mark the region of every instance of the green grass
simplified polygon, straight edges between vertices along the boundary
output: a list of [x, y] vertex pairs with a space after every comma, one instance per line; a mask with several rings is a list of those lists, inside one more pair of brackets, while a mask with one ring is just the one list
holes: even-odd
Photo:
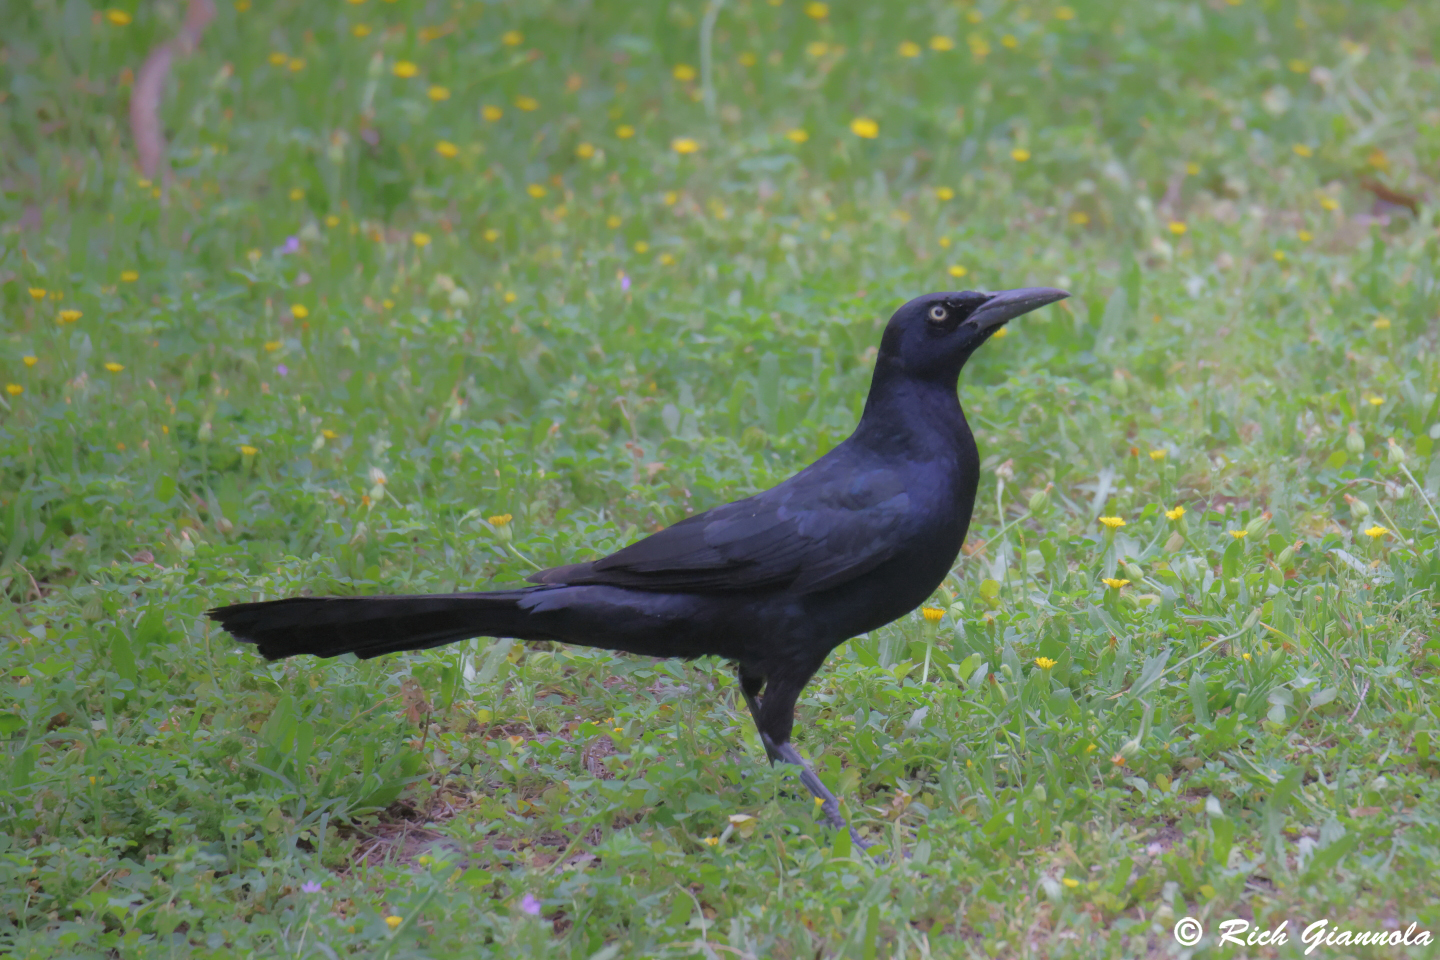
[[[0, 3], [0, 383], [0, 716], [0, 950], [37, 956], [1073, 957], [1178, 955], [1176, 919], [1205, 922], [1201, 956], [1247, 955], [1213, 940], [1219, 920], [1290, 921], [1288, 946], [1248, 955], [1300, 956], [1303, 925], [1440, 930], [1440, 633], [1437, 219], [1429, 206], [1377, 219], [1367, 178], [1424, 198], [1436, 189], [1439, 8], [1396, 1], [835, 4], [818, 20], [798, 1], [731, 0], [714, 20], [712, 110], [700, 80], [703, 3], [223, 3], [197, 55], [179, 60], [162, 110], [174, 180], [139, 183], [127, 124], [128, 72], [178, 27], [178, 5], [122, 2], [134, 22], [117, 27], [81, 0]], [[986, 459], [971, 546], [934, 602], [947, 611], [936, 627], [914, 615], [837, 650], [800, 702], [797, 740], [882, 855], [871, 859], [819, 823], [793, 776], [767, 767], [728, 667], [487, 640], [374, 661], [263, 663], [201, 618], [210, 605], [300, 592], [414, 592], [480, 588], [620, 546], [649, 530], [779, 481], [848, 434], [862, 405], [880, 327], [896, 304], [925, 290], [1061, 284], [1076, 297], [1018, 322], [965, 370], [961, 393]], [[1336, 946], [1311, 955], [1400, 956]]]

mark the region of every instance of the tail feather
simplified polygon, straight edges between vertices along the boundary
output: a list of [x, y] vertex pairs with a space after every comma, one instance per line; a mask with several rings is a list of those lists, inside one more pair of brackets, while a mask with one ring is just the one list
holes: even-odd
[[493, 636], [535, 640], [551, 638], [538, 631], [519, 602], [539, 587], [505, 592], [403, 596], [352, 597], [298, 597], [272, 601], [235, 604], [208, 611], [208, 616], [241, 642], [255, 644], [266, 659], [275, 660], [301, 654], [330, 658], [351, 652], [364, 660], [396, 651], [425, 649], [478, 636]]

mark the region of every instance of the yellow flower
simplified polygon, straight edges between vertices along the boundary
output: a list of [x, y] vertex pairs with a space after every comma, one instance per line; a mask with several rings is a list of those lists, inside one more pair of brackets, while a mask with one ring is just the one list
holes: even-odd
[[341, 223], [339, 216], [332, 214], [326, 216], [325, 223], [327, 227], [332, 228], [337, 226]]
[[944, 615], [944, 610], [936, 607], [924, 607], [921, 612], [925, 621], [932, 623], [938, 622]]
[[1199, 164], [1194, 162], [1188, 162], [1185, 166], [1186, 175], [1194, 176], [1198, 175], [1201, 169]]
[[1293, 152], [1298, 156], [1305, 158], [1313, 157], [1313, 149], [1309, 146], [1305, 144], [1297, 144], [1292, 145]]
[[1118, 590], [1132, 583], [1129, 579], [1107, 578], [1103, 578], [1101, 582], [1111, 589]]
[[1367, 398], [1368, 403], [1373, 406], [1380, 406], [1385, 402], [1383, 397], [1373, 395]]
[[491, 105], [486, 105], [481, 108], [481, 114], [484, 119], [491, 122], [498, 121], [503, 115], [503, 109], [497, 106]]
[[908, 40], [900, 42], [898, 49], [899, 55], [906, 58], [915, 58], [921, 55], [922, 49], [919, 44]]
[[430, 244], [432, 238], [428, 233], [417, 231], [412, 234], [411, 241], [417, 248], [422, 248]]
[[367, 36], [371, 33], [371, 27], [364, 23], [359, 23], [352, 27], [352, 34], [358, 38], [363, 38]]
[[531, 198], [539, 199], [545, 197], [548, 191], [542, 184], [532, 183], [526, 187], [526, 191]]
[[1168, 225], [1168, 229], [1173, 235], [1180, 236], [1184, 235], [1188, 229], [1187, 225], [1183, 222], [1179, 221], [1171, 221]]
[[30, 287], [32, 288], [28, 288], [29, 295], [35, 300], [44, 300], [47, 291], [43, 288]]
[[813, 41], [807, 44], [806, 50], [807, 54], [813, 58], [818, 58], [822, 57], [829, 52], [830, 47], [825, 41]]
[[643, 254], [649, 251], [649, 244], [644, 241], [639, 241], [634, 244], [634, 249], [637, 254]]
[[82, 311], [75, 309], [64, 309], [59, 311], [58, 318], [60, 323], [74, 323], [83, 316]]
[[137, 271], [131, 270], [121, 271], [120, 278], [121, 282], [132, 283], [138, 281], [139, 275]]
[[496, 241], [500, 238], [501, 234], [499, 230], [494, 228], [489, 228], [485, 230], [483, 235], [485, 240], [492, 243]]
[[439, 140], [435, 146], [435, 152], [441, 156], [448, 159], [456, 157], [460, 152], [458, 146], [451, 142], [444, 140]]
[[451, 95], [451, 91], [447, 87], [439, 85], [432, 85], [427, 92], [427, 96], [432, 100], [438, 102], [448, 100]]
[[1297, 232], [1297, 238], [1303, 243], [1310, 243], [1313, 239], [1313, 235], [1307, 230], [1302, 229]]
[[1363, 531], [1365, 534], [1373, 539], [1378, 539], [1383, 537], [1390, 533], [1389, 529], [1383, 526], [1375, 525]]
[[248, 445], [241, 445], [239, 449], [243, 456], [249, 457], [254, 456], [258, 453], [258, 449], [256, 447], [246, 444]]
[[809, 2], [804, 9], [806, 15], [816, 20], [822, 20], [829, 16], [829, 8], [827, 4], [822, 2]]
[[306, 319], [309, 315], [309, 310], [304, 304], [291, 304], [291, 314], [297, 319]]
[[1065, 21], [1074, 20], [1076, 15], [1074, 9], [1068, 6], [1061, 6], [1056, 9], [1054, 13], [1055, 19]]
[[1158, 461], [1163, 460], [1166, 456], [1166, 451], [1163, 449], [1154, 449], [1149, 452], [1149, 457], [1154, 461]]
[[393, 930], [399, 927], [403, 922], [403, 918], [395, 915], [385, 917], [386, 924]]
[[5, 388], [6, 392], [12, 396], [18, 396], [24, 392], [24, 387], [18, 384], [12, 383], [8, 383]]
[[124, 26], [128, 25], [132, 22], [133, 18], [129, 12], [115, 8], [111, 8], [104, 13], [106, 18], [112, 25], [119, 26]]
[[263, 344], [265, 352], [274, 352], [279, 350], [282, 346], [282, 341], [268, 341]]
[[719, 837], [712, 836], [704, 839], [705, 843], [713, 847], [718, 845], [719, 841]]
[[1381, 149], [1376, 148], [1367, 156], [1367, 162], [1372, 166], [1382, 170], [1388, 168], [1389, 162], [1387, 154]]
[[510, 523], [514, 519], [510, 513], [495, 515], [487, 518], [487, 522], [493, 526], [502, 527]]
[[1017, 162], [1022, 163], [1028, 161], [1031, 157], [1030, 151], [1022, 147], [1017, 147], [1011, 151], [1011, 157]]
[[607, 226], [612, 229], [617, 229], [622, 225], [623, 221], [619, 215], [612, 215], [607, 218], [606, 223]]
[[413, 62], [406, 60], [399, 60], [394, 63], [392, 67], [392, 71], [394, 75], [400, 78], [411, 78], [416, 76], [419, 72], [418, 66]]
[[743, 66], [750, 67], [754, 66], [758, 61], [758, 57], [752, 52], [747, 51], [741, 54], [738, 59], [739, 63]]
[[785, 133], [786, 138], [797, 144], [802, 144], [808, 141], [810, 137], [809, 133], [803, 128], [793, 128]]
[[297, 187], [290, 189], [288, 196], [291, 201], [300, 201], [305, 197], [304, 189]]
[[1073, 878], [1065, 877], [1061, 881], [1064, 886], [1070, 889], [1077, 889], [1080, 885], [1080, 881]]
[[506, 291], [502, 298], [505, 303], [508, 304], [514, 303], [518, 298], [517, 294], [512, 291]]
[[1236, 540], [1240, 540], [1244, 538], [1248, 535], [1248, 530], [1240, 529], [1227, 531]]
[[112, 373], [117, 373], [123, 371], [124, 367], [121, 363], [110, 361], [103, 365], [106, 370]]
[[538, 110], [540, 106], [539, 101], [532, 97], [525, 95], [515, 97], [514, 104], [521, 111], [532, 112]]
[[1048, 670], [1053, 669], [1057, 664], [1057, 660], [1042, 656], [1035, 659], [1035, 665], [1043, 670]]
[[576, 155], [583, 159], [588, 159], [594, 156], [596, 152], [596, 148], [591, 144], [587, 142], [582, 142], [576, 148]]
[[1112, 764], [1117, 767], [1125, 767], [1127, 762], [1125, 757], [1121, 754], [1118, 753], [1112, 756], [1111, 761]]
[[287, 67], [293, 72], [298, 72], [304, 69], [306, 62], [303, 58], [291, 58], [288, 62]]
[[938, 52], [946, 52], [954, 49], [955, 44], [953, 39], [949, 37], [941, 35], [936, 35], [931, 38], [929, 42], [930, 48]]
[[667, 191], [663, 197], [664, 203], [668, 206], [672, 206], [678, 201], [679, 197], [678, 193], [675, 191]]
[[686, 155], [694, 153], [700, 149], [700, 145], [696, 140], [686, 137], [682, 137], [672, 140], [671, 146], [674, 151], [682, 155]]
[[955, 194], [953, 189], [947, 186], [943, 186], [935, 189], [934, 193], [937, 199], [941, 201], [947, 201], [952, 200]]
[[967, 275], [969, 271], [965, 266], [956, 264], [949, 267], [947, 272], [951, 276], [957, 278], [961, 278]]
[[1278, 262], [1284, 262], [1287, 258], [1284, 251], [1278, 249], [1273, 252], [1273, 258]]
[[695, 68], [687, 64], [678, 64], [673, 68], [672, 73], [675, 79], [684, 82], [693, 81], [697, 76]]
[[1075, 225], [1082, 226], [1087, 225], [1090, 221], [1088, 214], [1083, 211], [1075, 211], [1069, 214], [1069, 222]]
[[1117, 516], [1102, 516], [1098, 518], [1098, 522], [1110, 529], [1114, 529], [1126, 526], [1126, 520]]
[[1391, 322], [1388, 318], [1381, 316], [1376, 318], [1372, 325], [1375, 330], [1388, 330], [1391, 326]]
[[1177, 521], [1185, 515], [1185, 507], [1178, 505], [1173, 508], [1165, 511], [1165, 516], [1172, 521]]
[[1325, 196], [1320, 198], [1320, 203], [1323, 209], [1333, 212], [1339, 209], [1340, 205], [1338, 201], [1331, 197]]
[[1015, 49], [1018, 47], [1019, 43], [1018, 39], [1012, 34], [1006, 34], [1002, 36], [1001, 41], [1002, 45], [1008, 49]]
[[38, 357], [31, 355], [27, 355], [22, 358], [23, 362], [26, 367], [34, 367], [38, 362]]
[[628, 139], [634, 136], [635, 132], [635, 128], [631, 125], [627, 124], [621, 124], [616, 128], [615, 133], [618, 138], [623, 139]]
[[878, 137], [879, 129], [879, 125], [875, 120], [865, 117], [857, 117], [850, 123], [850, 128], [856, 136], [866, 139], [874, 139]]
[[322, 429], [321, 434], [325, 439], [330, 440], [337, 439], [338, 435], [334, 430], [328, 429]]
[[1241, 658], [1246, 661], [1250, 661], [1252, 658], [1251, 654], [1247, 652], [1241, 654]]
[[998, 330], [997, 328], [992, 336], [995, 339], [1002, 339], [1008, 336], [1008, 328], [1002, 326]]
[[1293, 72], [1298, 74], [1307, 72], [1309, 69], [1309, 64], [1303, 60], [1298, 58], [1289, 60], [1287, 66]]
[[510, 46], [520, 46], [523, 42], [524, 38], [522, 33], [515, 30], [511, 30], [504, 33], [501, 39], [503, 44]]
[[248, 11], [251, 5], [250, 0], [235, 0], [234, 6], [237, 12], [242, 13]]

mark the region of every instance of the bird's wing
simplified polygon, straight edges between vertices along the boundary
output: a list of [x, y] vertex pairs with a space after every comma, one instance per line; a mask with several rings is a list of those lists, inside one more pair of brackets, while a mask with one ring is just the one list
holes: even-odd
[[577, 585], [600, 584], [644, 590], [709, 593], [773, 589], [810, 593], [836, 586], [870, 570], [894, 556], [911, 533], [911, 500], [900, 473], [885, 468], [865, 471], [809, 470], [762, 494], [695, 515], [600, 560], [537, 572], [529, 578], [534, 582]]

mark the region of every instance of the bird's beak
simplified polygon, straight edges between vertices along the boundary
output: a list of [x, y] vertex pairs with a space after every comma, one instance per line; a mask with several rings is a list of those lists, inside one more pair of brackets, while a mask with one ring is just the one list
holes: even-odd
[[987, 331], [998, 327], [1012, 319], [1054, 302], [1067, 298], [1068, 292], [1054, 288], [1037, 287], [1015, 289], [996, 293], [969, 316], [965, 322], [976, 325], [981, 331]]

